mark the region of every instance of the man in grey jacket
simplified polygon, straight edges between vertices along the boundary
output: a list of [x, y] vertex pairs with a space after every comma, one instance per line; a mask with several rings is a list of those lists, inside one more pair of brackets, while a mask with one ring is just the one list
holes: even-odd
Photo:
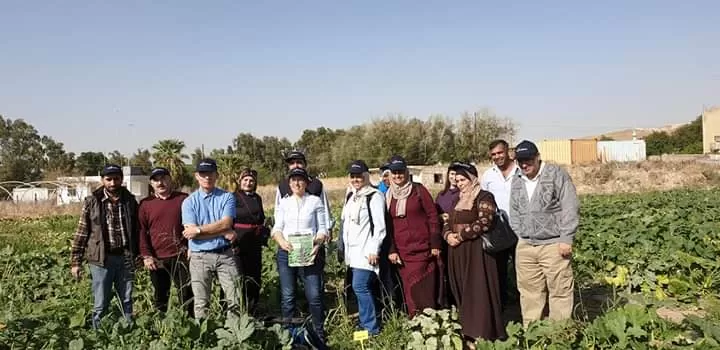
[[516, 148], [515, 153], [521, 172], [512, 180], [510, 202], [510, 225], [519, 238], [516, 250], [516, 273], [524, 327], [533, 321], [541, 319], [547, 298], [549, 305], [549, 318], [555, 320], [571, 319], [573, 307], [574, 278], [571, 262], [571, 256], [573, 240], [579, 224], [579, 202], [575, 187], [567, 171], [556, 165], [543, 162], [535, 144], [529, 141], [522, 141]]

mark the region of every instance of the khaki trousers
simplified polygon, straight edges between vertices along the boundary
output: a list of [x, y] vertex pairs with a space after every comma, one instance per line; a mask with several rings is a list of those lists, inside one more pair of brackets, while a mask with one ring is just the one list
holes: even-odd
[[516, 250], [516, 266], [517, 284], [520, 295], [520, 300], [523, 324], [526, 328], [530, 322], [541, 319], [547, 300], [549, 305], [549, 318], [553, 320], [562, 320], [571, 318], [574, 304], [574, 278], [570, 258], [563, 258], [558, 251], [558, 244], [533, 245], [520, 238]]

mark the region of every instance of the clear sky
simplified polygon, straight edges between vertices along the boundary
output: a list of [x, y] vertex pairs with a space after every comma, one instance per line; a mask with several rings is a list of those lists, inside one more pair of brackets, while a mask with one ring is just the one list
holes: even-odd
[[620, 128], [657, 126], [688, 121], [699, 114], [704, 105], [720, 105], [720, 1], [529, 1], [525, 2], [475, 1], [267, 1], [260, 4], [241, 1], [0, 1], [0, 114], [13, 119], [22, 117], [75, 152], [87, 150], [132, 152], [139, 147], [149, 147], [159, 138], [185, 139], [190, 151], [204, 142], [206, 149], [227, 146], [239, 132], [283, 136], [296, 140], [303, 129], [321, 127], [344, 128], [395, 112], [423, 118], [436, 113], [454, 116], [486, 106], [520, 124], [519, 138], [582, 137]]

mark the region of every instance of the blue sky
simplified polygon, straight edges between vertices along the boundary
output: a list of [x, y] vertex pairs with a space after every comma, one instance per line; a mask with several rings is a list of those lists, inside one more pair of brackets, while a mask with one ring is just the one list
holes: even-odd
[[87, 150], [132, 152], [162, 138], [181, 138], [191, 150], [204, 142], [206, 149], [227, 146], [239, 132], [283, 136], [296, 140], [303, 129], [321, 127], [344, 128], [395, 112], [423, 118], [435, 113], [457, 117], [460, 113], [486, 107], [519, 123], [519, 138], [535, 139], [586, 136], [620, 128], [657, 126], [688, 121], [699, 114], [704, 105], [720, 105], [720, 1], [610, 1], [602, 2], [556, 1], [540, 2], [362, 1], [269, 1], [262, 4], [237, 1], [0, 1], [0, 114], [13, 119], [22, 117], [75, 152]]

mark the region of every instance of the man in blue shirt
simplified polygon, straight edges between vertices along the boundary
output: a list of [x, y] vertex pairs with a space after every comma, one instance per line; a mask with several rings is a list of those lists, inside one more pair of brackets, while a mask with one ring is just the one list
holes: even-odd
[[192, 289], [194, 296], [194, 310], [195, 318], [199, 320], [206, 318], [212, 287], [213, 274], [217, 274], [219, 282], [228, 301], [229, 308], [228, 313], [239, 307], [240, 290], [238, 286], [239, 275], [230, 243], [236, 238], [232, 226], [235, 215], [236, 202], [233, 194], [215, 186], [218, 176], [216, 163], [212, 158], [201, 159], [196, 168], [195, 177], [199, 185], [198, 190], [189, 195], [182, 204], [182, 221], [185, 228], [183, 234], [189, 241], [190, 261], [189, 265]]

